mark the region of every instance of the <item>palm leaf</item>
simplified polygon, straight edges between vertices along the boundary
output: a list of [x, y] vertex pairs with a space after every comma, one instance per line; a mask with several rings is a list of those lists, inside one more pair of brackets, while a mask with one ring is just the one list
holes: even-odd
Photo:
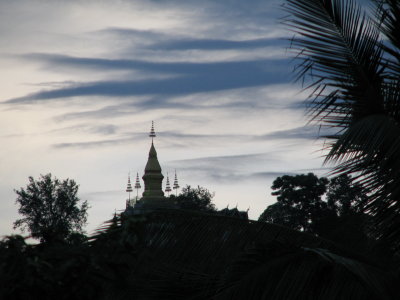
[[378, 47], [379, 43], [379, 31], [373, 26], [373, 22], [361, 12], [361, 8], [357, 6], [353, 0], [346, 1], [334, 0], [289, 0], [287, 9], [294, 18], [285, 20], [299, 36], [294, 38], [292, 48], [298, 53], [298, 57], [304, 61], [297, 69], [300, 77], [308, 75], [312, 81], [309, 87], [314, 87], [313, 94], [314, 99], [310, 104], [309, 109], [312, 119], [321, 122], [325, 125], [341, 128], [350, 124], [353, 120], [361, 117], [371, 112], [375, 113], [382, 110], [382, 97], [380, 93], [382, 82], [382, 68], [381, 64], [382, 52]]
[[[379, 1], [375, 20], [370, 19], [353, 0], [288, 0], [288, 10], [292, 17], [286, 21], [298, 35], [293, 42], [293, 49], [298, 52], [298, 56], [303, 60], [298, 70], [300, 78], [310, 77], [313, 90], [309, 107], [310, 120], [337, 130], [336, 134], [324, 137], [328, 140], [325, 148], [329, 151], [325, 162], [332, 162], [336, 164], [333, 174], [345, 173], [354, 175], [355, 180], [359, 180], [370, 192], [370, 199], [367, 209], [375, 218], [380, 237], [388, 239], [396, 246], [400, 246], [400, 232], [397, 225], [400, 220], [400, 177], [398, 172], [400, 165], [400, 51], [400, 5], [398, 1], [390, 0]], [[380, 41], [381, 34], [386, 36], [386, 40]]]
[[388, 70], [391, 74], [393, 78], [397, 78], [400, 71], [400, 2], [396, 0], [373, 0], [376, 5], [375, 10], [375, 15], [377, 22], [377, 24], [380, 28], [381, 33], [385, 36], [387, 42], [382, 43], [382, 48], [386, 54], [387, 58], [385, 61], [388, 67]]

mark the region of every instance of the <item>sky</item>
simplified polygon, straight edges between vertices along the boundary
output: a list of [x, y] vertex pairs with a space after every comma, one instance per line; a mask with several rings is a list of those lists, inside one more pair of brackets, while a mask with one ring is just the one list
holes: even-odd
[[18, 0], [12, 1], [0, 0], [0, 142], [0, 235], [16, 233], [11, 224], [19, 217], [14, 189], [27, 186], [29, 176], [51, 173], [59, 179], [73, 178], [80, 186], [78, 195], [90, 204], [87, 232], [91, 232], [125, 207], [127, 177], [129, 173], [142, 176], [151, 144], [148, 134], [153, 119], [157, 136], [154, 141], [164, 176], [169, 174], [170, 180], [176, 170], [180, 186], [202, 186], [215, 193], [214, 201], [219, 210], [227, 206], [249, 211], [250, 219], [257, 219], [266, 207], [276, 201], [270, 189], [273, 180], [280, 175], [312, 172], [326, 176], [329, 170], [323, 166], [323, 140], [318, 140], [319, 128], [308, 123], [304, 102], [309, 94], [295, 81], [293, 53], [289, 49], [292, 33], [280, 22], [284, 14], [280, 0], [202, 0], [85, 0]]

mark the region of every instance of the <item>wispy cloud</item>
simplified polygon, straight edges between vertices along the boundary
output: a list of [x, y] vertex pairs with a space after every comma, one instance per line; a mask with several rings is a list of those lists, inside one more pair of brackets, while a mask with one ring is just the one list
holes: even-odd
[[258, 137], [258, 138], [263, 139], [317, 139], [319, 135], [318, 127], [309, 125], [310, 126], [302, 126], [286, 130], [281, 130], [272, 132]]
[[[287, 140], [294, 140], [301, 139], [314, 140], [318, 138], [318, 129], [314, 126], [303, 126], [297, 128], [272, 132], [264, 135], [246, 134], [192, 134], [176, 131], [160, 131], [159, 135], [163, 137], [164, 144], [172, 148], [179, 147], [189, 147], [200, 146], [207, 142], [217, 146], [222, 144], [229, 145], [239, 142], [248, 143], [256, 141]], [[146, 137], [146, 133], [130, 132], [121, 133], [116, 136], [116, 127], [111, 125], [105, 125], [101, 126], [89, 127], [85, 130], [104, 135], [113, 135], [114, 138], [100, 140], [80, 142], [58, 143], [52, 146], [56, 148], [84, 148], [117, 146], [139, 140], [144, 140]], [[268, 160], [276, 162], [278, 158], [270, 153], [266, 154], [261, 153], [259, 154], [248, 154], [229, 156], [224, 156], [206, 157], [183, 160], [173, 162], [184, 166], [190, 163], [191, 167], [196, 163], [197, 167], [201, 165], [209, 165], [213, 167], [217, 165], [236, 166], [260, 159], [264, 161]], [[58, 130], [76, 130], [78, 127], [69, 127]]]
[[209, 156], [189, 159], [177, 160], [171, 161], [174, 163], [182, 164], [203, 163], [205, 162], [212, 165], [215, 163], [223, 163], [235, 161], [236, 163], [241, 162], [239, 163], [244, 163], [250, 160], [258, 159], [267, 157], [273, 161], [274, 157], [270, 157], [270, 153], [255, 153], [253, 154], [230, 155], [218, 156]]
[[0, 137], [5, 138], [24, 137], [30, 136], [53, 135], [59, 135], [61, 134], [66, 135], [70, 134], [71, 135], [75, 135], [80, 133], [87, 134], [100, 135], [104, 136], [115, 135], [118, 131], [118, 126], [111, 124], [90, 124], [84, 123], [86, 124], [82, 124], [64, 127], [49, 130], [45, 131], [35, 132], [27, 132], [14, 134], [0, 135]]
[[76, 83], [66, 87], [42, 91], [21, 97], [10, 99], [4, 103], [15, 104], [32, 103], [43, 100], [59, 99], [80, 96], [108, 96], [123, 97], [160, 94], [168, 96], [175, 95], [184, 95], [203, 92], [209, 92], [247, 87], [253, 87], [280, 83], [288, 81], [284, 64], [265, 60], [200, 64], [188, 63], [156, 63], [140, 61], [121, 61], [97, 59], [77, 58], [53, 56], [48, 60], [55, 64], [68, 62], [70, 66], [75, 64], [79, 68], [85, 67], [106, 68], [123, 68], [143, 70], [155, 72], [166, 72], [177, 76], [167, 79], [120, 81], [107, 81]]
[[90, 134], [103, 135], [107, 136], [110, 135], [115, 135], [118, 131], [118, 126], [113, 124], [91, 124], [85, 123], [83, 124], [75, 125], [71, 126], [63, 127], [55, 129], [47, 132], [50, 133], [55, 134], [66, 133], [70, 133], [75, 134], [81, 132]]
[[66, 148], [82, 148], [82, 149], [86, 148], [90, 148], [102, 146], [119, 146], [122, 144], [134, 143], [132, 142], [134, 141], [130, 138], [122, 138], [118, 139], [112, 139], [106, 140], [92, 141], [82, 142], [62, 143], [58, 143], [53, 145], [54, 148], [59, 148], [57, 149]]
[[[212, 140], [214, 145], [235, 143], [236, 141], [250, 140], [255, 137], [250, 135], [228, 134], [187, 134], [180, 132], [166, 131], [162, 131], [157, 133], [163, 137], [163, 144], [169, 147], [177, 147], [181, 148], [186, 147], [192, 147], [197, 145], [201, 145]], [[118, 147], [122, 144], [132, 143], [135, 141], [142, 141], [148, 138], [146, 132], [130, 132], [128, 133], [120, 134], [114, 138], [90, 141], [82, 141], [63, 143], [58, 143], [51, 145], [55, 148], [83, 148], [81, 149], [96, 147], [105, 147], [116, 146]], [[100, 127], [95, 130], [103, 133], [108, 130], [107, 127], [102, 128]], [[215, 160], [218, 158], [210, 158], [210, 162]]]
[[163, 50], [215, 50], [238, 49], [248, 49], [261, 48], [272, 47], [274, 48], [279, 47], [281, 50], [287, 42], [282, 40], [282, 45], [279, 45], [279, 41], [275, 39], [266, 38], [243, 40], [236, 40], [214, 39], [198, 39], [182, 38], [175, 40], [169, 40], [153, 44], [147, 47], [152, 49]]
[[204, 157], [193, 159], [171, 161], [165, 164], [166, 169], [173, 167], [178, 169], [180, 173], [188, 174], [192, 177], [203, 178], [207, 178], [214, 181], [224, 183], [243, 182], [243, 181], [272, 179], [285, 174], [297, 174], [298, 172], [291, 170], [282, 170], [276, 171], [272, 170], [258, 171], [253, 171], [255, 167], [260, 169], [271, 168], [274, 163], [279, 163], [280, 159], [278, 153], [274, 152], [270, 152], [268, 153], [261, 153], [237, 155], [232, 155], [209, 157]]
[[78, 69], [86, 69], [91, 68], [95, 70], [100, 69], [104, 71], [111, 70], [136, 70], [153, 72], [157, 73], [180, 74], [189, 75], [210, 74], [216, 72], [219, 74], [225, 74], [229, 72], [242, 70], [246, 73], [252, 71], [270, 69], [275, 72], [285, 65], [288, 58], [278, 60], [278, 61], [266, 59], [225, 61], [219, 62], [168, 62], [126, 59], [114, 59], [83, 57], [77, 57], [57, 54], [37, 53], [32, 53], [20, 56], [25, 59], [38, 61], [44, 63], [47, 68], [54, 69], [66, 66], [70, 68], [74, 67]]
[[185, 35], [174, 34], [151, 30], [142, 30], [127, 28], [114, 28], [102, 29], [94, 34], [117, 36], [126, 40], [130, 40], [135, 48], [145, 48], [159, 51], [184, 50], [216, 50], [239, 49], [250, 49], [270, 47], [278, 47], [283, 48], [287, 46], [287, 41], [284, 37], [280, 38], [275, 36], [271, 36], [271, 33], [266, 33], [267, 37], [262, 37], [258, 38], [237, 40], [231, 39], [203, 38], [197, 38]]

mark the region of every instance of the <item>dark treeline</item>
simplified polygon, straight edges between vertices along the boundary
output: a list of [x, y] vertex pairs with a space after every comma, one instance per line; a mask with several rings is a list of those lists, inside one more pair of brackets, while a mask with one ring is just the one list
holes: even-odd
[[277, 196], [277, 202], [271, 205], [260, 215], [258, 220], [285, 226], [292, 229], [308, 233], [334, 241], [359, 252], [377, 257], [394, 258], [395, 250], [390, 248], [376, 234], [372, 216], [366, 212], [366, 206], [368, 202], [368, 192], [358, 183], [354, 183], [351, 177], [345, 174], [330, 179], [323, 177], [318, 178], [314, 173], [292, 175], [286, 175], [276, 178], [272, 186], [272, 195]]
[[[74, 240], [74, 234], [58, 234], [57, 238], [43, 239], [38, 228], [34, 227], [39, 244], [29, 246], [21, 236], [8, 236], [0, 242], [0, 299], [233, 299], [309, 299], [310, 293], [319, 299], [396, 299], [397, 273], [399, 269], [394, 253], [385, 248], [364, 229], [365, 220], [361, 205], [365, 202], [366, 195], [358, 185], [352, 185], [349, 177], [341, 176], [330, 180], [310, 174], [277, 177], [272, 187], [279, 202], [268, 207], [260, 217], [261, 222], [223, 215], [217, 211], [212, 201], [213, 194], [203, 187], [192, 188], [188, 186], [182, 189], [182, 193], [173, 197], [180, 205], [178, 209], [156, 211], [132, 215], [120, 214], [104, 224], [93, 236], [84, 238], [82, 231]], [[27, 188], [17, 191], [19, 204], [29, 205], [20, 198], [25, 197], [36, 203], [38, 199], [25, 192], [34, 190], [43, 197], [43, 189], [57, 191], [60, 184], [68, 181], [52, 180], [49, 174], [36, 181], [31, 178]], [[326, 222], [334, 224], [331, 228], [340, 237], [349, 236], [349, 243], [321, 238], [326, 227]], [[61, 193], [49, 193], [55, 202], [71, 192]], [[348, 221], [361, 226], [362, 230], [354, 232]], [[53, 220], [52, 224], [56, 229], [61, 225]], [[58, 232], [47, 228], [41, 228], [46, 232]], [[69, 187], [76, 192], [74, 181]], [[76, 193], [71, 193], [76, 201]]]
[[79, 244], [60, 243], [29, 245], [19, 236], [9, 237], [0, 243], [1, 268], [0, 273], [0, 298], [8, 299], [200, 299], [309, 299], [312, 294], [318, 299], [396, 299], [398, 279], [395, 266], [375, 261], [327, 240], [277, 225], [193, 211], [163, 210], [162, 211], [125, 217], [117, 215], [107, 223], [88, 241]]

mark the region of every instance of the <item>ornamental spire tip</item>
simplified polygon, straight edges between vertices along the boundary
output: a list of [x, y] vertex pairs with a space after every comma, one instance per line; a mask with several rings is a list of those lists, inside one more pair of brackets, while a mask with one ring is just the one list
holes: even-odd
[[153, 138], [156, 137], [156, 134], [154, 128], [154, 121], [152, 121], [151, 132], [150, 130], [149, 137], [151, 137], [152, 139], [153, 142]]

